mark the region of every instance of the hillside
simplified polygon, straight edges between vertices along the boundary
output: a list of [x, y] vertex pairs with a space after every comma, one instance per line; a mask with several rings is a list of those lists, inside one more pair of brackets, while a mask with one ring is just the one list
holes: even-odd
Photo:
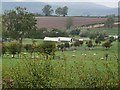
[[[69, 17], [36, 17], [37, 21], [37, 27], [40, 28], [46, 27], [47, 28], [52, 28], [65, 29], [65, 25], [66, 19]], [[98, 23], [106, 21], [106, 18], [93, 18], [79, 17], [72, 17], [73, 21], [73, 26], [78, 26], [90, 24]]]
[[58, 7], [68, 6], [69, 10], [68, 15], [71, 16], [85, 16], [89, 15], [94, 16], [105, 16], [110, 14], [114, 14], [118, 15], [117, 12], [118, 14], [118, 9], [116, 8], [110, 8], [103, 5], [96, 4], [91, 2], [66, 2], [68, 3], [64, 2], [51, 2], [47, 3], [41, 2], [2, 2], [2, 11], [13, 9], [18, 6], [25, 7], [26, 7], [28, 11], [34, 13], [38, 13], [43, 14], [42, 12], [42, 8], [46, 5], [48, 4], [51, 5], [54, 10]]

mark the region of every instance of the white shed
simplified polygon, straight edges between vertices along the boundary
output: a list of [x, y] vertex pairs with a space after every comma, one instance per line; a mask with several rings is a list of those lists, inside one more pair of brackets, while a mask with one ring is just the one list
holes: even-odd
[[114, 37], [114, 39], [118, 39], [118, 35], [109, 35], [109, 37]]
[[46, 37], [45, 36], [44, 41], [50, 41], [59, 42], [60, 41], [58, 37]]
[[89, 41], [91, 39], [89, 38], [85, 37], [87, 38], [80, 38], [79, 41]]
[[73, 42], [73, 39], [69, 37], [58, 37], [61, 42]]
[[66, 37], [46, 37], [45, 36], [44, 41], [49, 41], [62, 42], [72, 42], [74, 40], [72, 38]]

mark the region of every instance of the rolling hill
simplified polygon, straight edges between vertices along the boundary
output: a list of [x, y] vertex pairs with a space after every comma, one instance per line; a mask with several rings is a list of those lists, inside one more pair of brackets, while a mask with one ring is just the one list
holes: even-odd
[[64, 6], [68, 6], [69, 10], [68, 15], [71, 16], [88, 16], [86, 15], [95, 16], [103, 16], [111, 14], [116, 14], [117, 16], [118, 12], [118, 9], [116, 8], [111, 8], [101, 5], [90, 2], [51, 2], [47, 3], [41, 2], [2, 2], [2, 13], [6, 10], [14, 9], [14, 8], [18, 6], [25, 7], [27, 8], [27, 10], [33, 13], [38, 13], [43, 14], [42, 12], [42, 8], [46, 5], [48, 4], [51, 5], [54, 10], [58, 7], [61, 6], [61, 7]]

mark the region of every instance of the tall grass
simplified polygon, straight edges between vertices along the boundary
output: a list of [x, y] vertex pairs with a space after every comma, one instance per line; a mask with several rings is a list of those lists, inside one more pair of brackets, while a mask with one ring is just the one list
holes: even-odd
[[[8, 69], [4, 67], [3, 74], [3, 88], [91, 88], [100, 87], [104, 89], [105, 88], [117, 87], [118, 79], [117, 67], [117, 63], [112, 63], [110, 59], [110, 58], [106, 61], [99, 61], [99, 63], [96, 59], [98, 58], [90, 57], [84, 57], [80, 59], [76, 60], [69, 60], [63, 52], [61, 60], [51, 60], [51, 58], [46, 59], [42, 58], [42, 55], [39, 55], [40, 58], [38, 59], [29, 59], [28, 56], [23, 54], [21, 58], [22, 59], [18, 61], [16, 66], [12, 67], [9, 69]], [[86, 61], [84, 61], [88, 59], [90, 60], [90, 62]], [[116, 60], [115, 56], [113, 59]]]

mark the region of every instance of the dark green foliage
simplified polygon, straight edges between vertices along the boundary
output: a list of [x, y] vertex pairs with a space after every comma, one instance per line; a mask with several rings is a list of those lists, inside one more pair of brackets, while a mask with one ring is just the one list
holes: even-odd
[[120, 35], [118, 35], [118, 40], [120, 43]]
[[25, 37], [28, 38], [41, 39], [45, 38], [44, 37], [49, 35], [49, 33], [47, 29], [48, 28], [41, 28], [36, 30], [35, 30], [31, 32], [28, 33], [28, 35], [27, 33]]
[[106, 48], [106, 49], [111, 47], [112, 45], [112, 44], [109, 40], [107, 41], [106, 41], [101, 45]]
[[68, 7], [66, 6], [65, 5], [62, 9], [62, 15], [65, 16], [67, 15], [68, 11]]
[[1, 45], [2, 49], [1, 47], [2, 55], [4, 55], [7, 51], [7, 47], [3, 42]]
[[[31, 58], [33, 55], [32, 54], [36, 51], [38, 50], [36, 50], [37, 46], [34, 44], [26, 44], [24, 47], [28, 53], [29, 52], [31, 54]], [[38, 47], [38, 49], [39, 49], [39, 48]]]
[[60, 16], [61, 15], [66, 16], [68, 13], [68, 7], [66, 6], [62, 7], [58, 7], [55, 11], [56, 14]]
[[91, 40], [87, 42], [87, 47], [90, 47], [88, 48], [93, 47], [92, 41]]
[[80, 34], [81, 37], [89, 37], [89, 32], [90, 34], [89, 30], [82, 30]]
[[32, 48], [33, 47], [32, 44], [26, 44], [24, 47], [27, 52], [29, 52], [33, 51]]
[[79, 41], [80, 45], [82, 46], [84, 42], [85, 41]]
[[62, 15], [63, 9], [60, 7], [58, 7], [55, 11], [55, 12], [58, 16]]
[[102, 33], [95, 31], [92, 32], [92, 30], [89, 34], [89, 38], [92, 39], [94, 39], [98, 37], [98, 35], [100, 35]]
[[68, 17], [66, 20], [65, 27], [66, 25], [66, 29], [70, 29], [73, 24], [73, 20], [72, 17]]
[[62, 52], [64, 51], [65, 45], [63, 44], [61, 44], [57, 46]]
[[109, 54], [107, 52], [105, 55], [106, 60], [108, 60]]
[[16, 54], [18, 53], [18, 55], [21, 51], [21, 47], [22, 47], [21, 43], [15, 42], [11, 42], [13, 43], [9, 43], [8, 48], [9, 53], [13, 55], [13, 59], [15, 55]]
[[80, 41], [78, 40], [74, 42], [74, 45], [75, 47], [80, 46]]
[[2, 19], [3, 21], [3, 32], [5, 32], [4, 35], [6, 37], [5, 33], [8, 34], [9, 38], [14, 38], [12, 39], [20, 40], [21, 44], [22, 43], [22, 39], [23, 39], [25, 35], [34, 30], [36, 30], [36, 21], [35, 16], [31, 13], [27, 12], [26, 8], [17, 7], [13, 10], [9, 10], [5, 12]]
[[70, 46], [70, 45], [67, 41], [64, 45], [65, 48], [69, 48]]
[[53, 9], [50, 9], [53, 7], [49, 5], [45, 5], [43, 9], [42, 10], [45, 15], [45, 16], [49, 16], [53, 13]]
[[43, 53], [49, 55], [54, 55], [55, 54], [55, 50], [56, 48], [55, 43], [51, 42], [43, 42], [41, 45], [42, 50], [43, 48]]
[[105, 21], [105, 26], [108, 28], [112, 28], [114, 23], [114, 21], [115, 21], [113, 16], [108, 16], [107, 19], [106, 23]]
[[101, 42], [99, 38], [96, 38], [95, 41], [96, 45], [101, 44]]
[[69, 33], [72, 35], [79, 35], [80, 33], [80, 29], [77, 28], [73, 30]]
[[97, 37], [100, 41], [104, 41], [106, 36], [108, 35], [104, 32], [101, 32]]
[[115, 41], [115, 38], [113, 37], [109, 37], [109, 41], [111, 42]]
[[46, 36], [53, 37], [67, 37], [69, 35], [64, 31], [62, 31], [58, 29], [54, 29], [46, 34], [48, 35]]

